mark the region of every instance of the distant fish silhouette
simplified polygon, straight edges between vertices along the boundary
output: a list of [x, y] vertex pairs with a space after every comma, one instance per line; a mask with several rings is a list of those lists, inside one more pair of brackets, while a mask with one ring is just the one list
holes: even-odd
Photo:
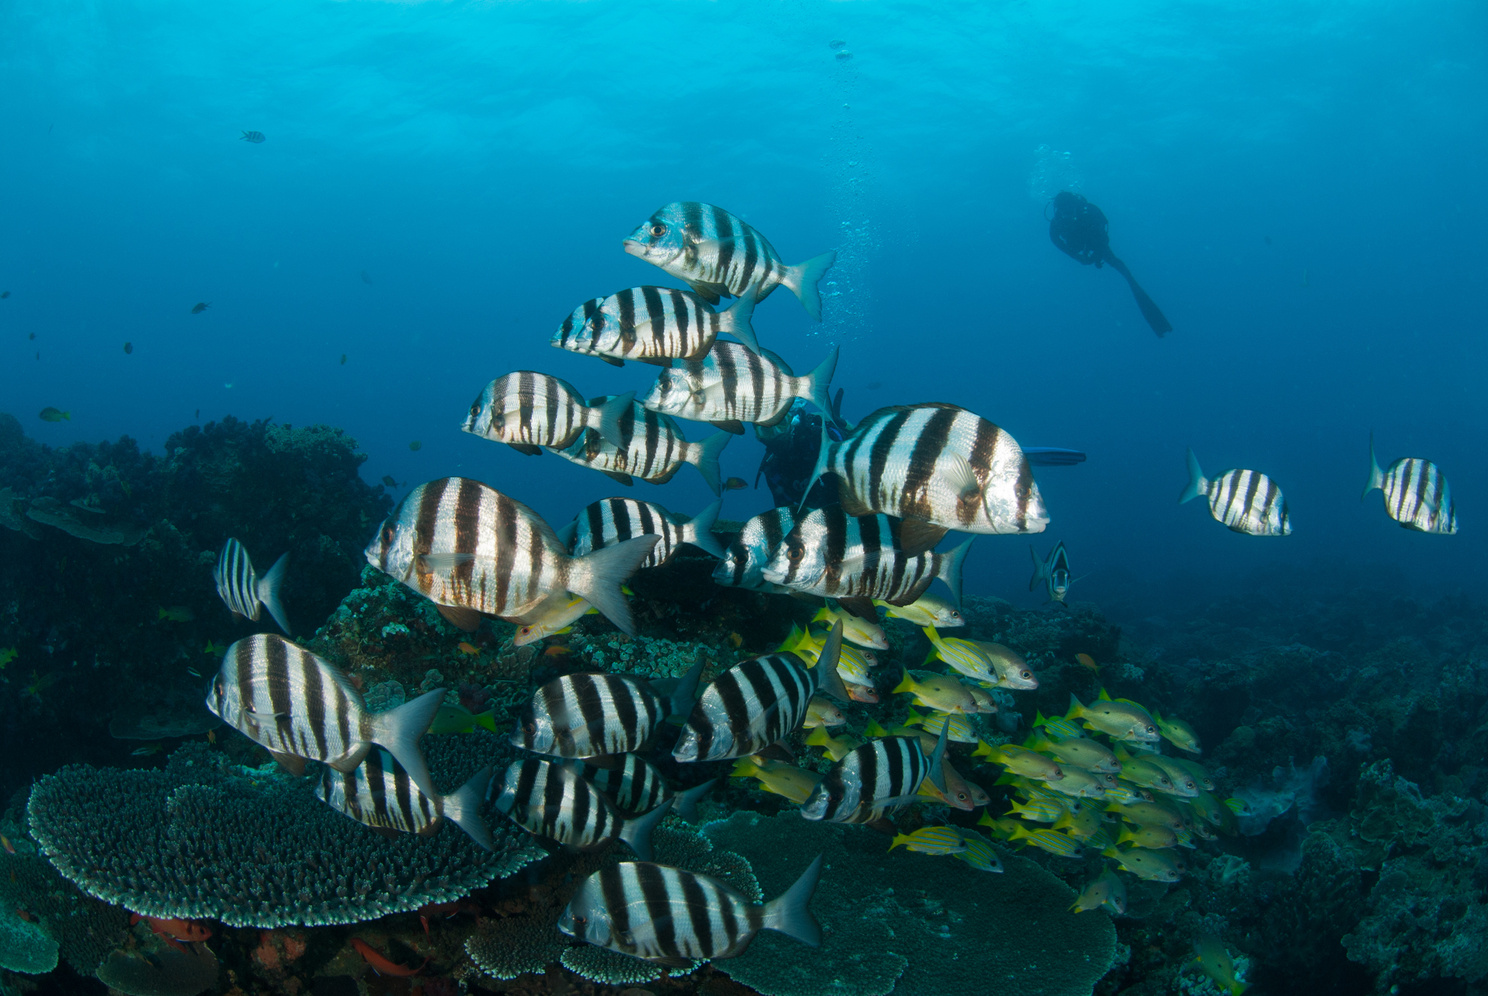
[[4, 299], [9, 297], [11, 292], [7, 290], [0, 293], [0, 299]]
[[126, 354], [132, 354], [133, 350], [132, 342], [125, 341], [123, 349]]
[[70, 413], [51, 406], [48, 406], [40, 411], [39, 416], [41, 420], [54, 423], [66, 420], [70, 421]]
[[28, 340], [34, 341], [36, 337], [36, 332], [31, 332], [28, 336]]
[[1025, 446], [1021, 449], [1031, 465], [1038, 466], [1067, 466], [1085, 462], [1087, 455], [1082, 451], [1064, 448]]
[[421, 441], [416, 440], [409, 443], [409, 449], [414, 452], [421, 450], [422, 446]]
[[206, 310], [210, 307], [210, 302], [199, 302], [193, 306], [190, 313], [193, 314], [198, 314]]
[[345, 365], [347, 361], [347, 354], [342, 353], [340, 357], [340, 365]]
[[1098, 268], [1107, 263], [1127, 280], [1143, 316], [1159, 337], [1172, 330], [1172, 326], [1152, 300], [1137, 283], [1125, 265], [1110, 250], [1107, 219], [1099, 208], [1080, 195], [1062, 190], [1052, 201], [1055, 211], [1050, 223], [1050, 237], [1057, 247], [1083, 265], [1093, 264]]
[[373, 282], [368, 273], [369, 272], [364, 269], [360, 271], [360, 278], [365, 284], [371, 285]]
[[262, 144], [265, 140], [265, 135], [258, 131], [242, 131], [241, 140], [254, 144]]

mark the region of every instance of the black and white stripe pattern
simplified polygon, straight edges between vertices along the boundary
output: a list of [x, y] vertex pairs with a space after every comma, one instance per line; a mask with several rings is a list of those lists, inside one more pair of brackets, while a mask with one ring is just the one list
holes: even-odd
[[705, 356], [719, 335], [732, 334], [754, 351], [759, 348], [750, 321], [755, 298], [747, 293], [729, 309], [718, 313], [697, 294], [672, 288], [644, 286], [623, 290], [607, 298], [588, 300], [568, 316], [550, 341], [553, 346], [582, 354], [601, 356], [612, 361], [634, 360], [667, 366], [674, 359], [693, 359]]
[[738, 296], [757, 284], [756, 299], [763, 300], [776, 286], [786, 282], [788, 268], [773, 247], [759, 232], [722, 208], [698, 202], [675, 202], [660, 208], [626, 240], [625, 251], [644, 258], [686, 282], [709, 303], [716, 303], [721, 296]]
[[1005, 534], [1042, 532], [1049, 519], [1028, 461], [1016, 441], [1000, 427], [958, 406], [938, 403], [882, 408], [866, 417], [840, 442], [825, 439], [815, 474], [832, 473], [840, 477], [840, 502], [856, 514], [871, 512], [921, 520], [946, 528], [977, 533]]
[[626, 633], [633, 630], [629, 609], [618, 588], [655, 546], [655, 538], [633, 540], [581, 558], [572, 557], [549, 525], [528, 507], [477, 481], [453, 476], [418, 486], [405, 497], [365, 551], [369, 562], [438, 604], [503, 617], [519, 617], [534, 611], [551, 595], [567, 591], [584, 597]]
[[1029, 584], [1029, 591], [1033, 590], [1041, 583], [1046, 585], [1049, 598], [1053, 602], [1064, 603], [1072, 580], [1065, 544], [1060, 540], [1044, 560], [1040, 560], [1030, 545], [1030, 551], [1034, 564], [1034, 572]]
[[665, 808], [635, 820], [627, 820], [605, 796], [570, 767], [534, 758], [512, 762], [506, 771], [502, 789], [495, 801], [496, 809], [530, 832], [572, 847], [590, 847], [616, 839], [623, 839], [641, 858], [649, 857], [649, 833], [665, 812]]
[[565, 448], [552, 451], [572, 462], [598, 470], [628, 485], [635, 476], [657, 485], [667, 483], [685, 463], [695, 466], [715, 495], [721, 493], [719, 455], [730, 439], [727, 433], [720, 433], [696, 443], [687, 440], [673, 420], [666, 415], [650, 411], [635, 403], [628, 403], [625, 410], [616, 415], [612, 440], [607, 440], [593, 431], [586, 432]]
[[748, 519], [734, 540], [726, 547], [721, 561], [713, 573], [713, 579], [720, 585], [759, 590], [781, 590], [764, 579], [763, 571], [773, 559], [786, 535], [794, 528], [795, 520], [793, 509], [789, 507], [778, 507]]
[[632, 752], [643, 747], [670, 710], [667, 702], [642, 681], [624, 676], [599, 673], [578, 673], [557, 678], [539, 687], [519, 717], [511, 739], [513, 745], [537, 753], [572, 758], [583, 758]]
[[529, 454], [538, 452], [540, 447], [562, 448], [574, 442], [587, 428], [603, 432], [606, 410], [586, 405], [583, 397], [571, 384], [557, 377], [530, 371], [518, 371], [492, 380], [472, 404], [462, 427], [464, 431], [510, 445]]
[[667, 562], [682, 544], [694, 545], [715, 556], [723, 555], [720, 546], [709, 530], [717, 516], [722, 502], [715, 502], [693, 519], [677, 516], [656, 504], [627, 498], [613, 497], [594, 502], [581, 511], [574, 521], [571, 548], [573, 555], [578, 556], [640, 536], [650, 535], [660, 538], [650, 556], [640, 564], [642, 568], [656, 567]]
[[1422, 458], [1399, 458], [1382, 471], [1375, 456], [1371, 437], [1371, 474], [1364, 495], [1377, 488], [1383, 491], [1385, 508], [1388, 515], [1405, 528], [1423, 532], [1447, 535], [1458, 532], [1454, 504], [1446, 478], [1434, 463]]
[[796, 397], [810, 402], [830, 417], [831, 409], [828, 393], [838, 354], [836, 346], [819, 368], [800, 378], [787, 373], [766, 356], [750, 351], [737, 343], [719, 341], [702, 359], [677, 361], [671, 368], [661, 371], [652, 390], [643, 403], [647, 409], [692, 420], [719, 423], [773, 423], [785, 414]]
[[1243, 469], [1229, 470], [1212, 479], [1205, 477], [1191, 448], [1188, 452], [1189, 484], [1180, 497], [1180, 504], [1202, 495], [1207, 497], [1212, 517], [1235, 532], [1259, 536], [1283, 536], [1291, 533], [1287, 504], [1280, 488], [1266, 475], [1258, 471]]
[[250, 621], [257, 621], [265, 607], [286, 635], [290, 631], [278, 601], [278, 590], [284, 575], [288, 554], [282, 555], [263, 579], [257, 576], [245, 547], [236, 538], [229, 538], [220, 553], [214, 569], [214, 580], [219, 595], [231, 612]]
[[316, 796], [341, 813], [368, 826], [425, 835], [437, 832], [446, 816], [465, 828], [472, 838], [488, 849], [493, 848], [492, 837], [477, 813], [493, 773], [488, 765], [460, 789], [448, 796], [428, 795], [420, 790], [386, 751], [371, 751], [364, 762], [350, 772], [340, 772], [327, 766], [316, 790]]
[[573, 762], [578, 774], [607, 797], [623, 815], [633, 816], [649, 812], [675, 795], [658, 768], [635, 754], [626, 753], [612, 759], [614, 763], [600, 764], [581, 761]]
[[919, 737], [893, 737], [873, 741], [855, 749], [830, 769], [802, 806], [801, 814], [806, 819], [845, 823], [867, 823], [876, 818], [884, 809], [911, 799], [917, 794], [920, 785], [931, 772], [931, 759], [926, 756]]

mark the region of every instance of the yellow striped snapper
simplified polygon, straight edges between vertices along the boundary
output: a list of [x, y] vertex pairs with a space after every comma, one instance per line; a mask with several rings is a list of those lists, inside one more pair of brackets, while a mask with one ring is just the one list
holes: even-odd
[[1372, 432], [1370, 442], [1370, 476], [1363, 493], [1363, 498], [1376, 489], [1381, 489], [1387, 514], [1405, 528], [1426, 533], [1455, 534], [1458, 528], [1448, 482], [1437, 466], [1429, 460], [1418, 458], [1402, 458], [1391, 463], [1387, 469], [1381, 469], [1375, 455]]
[[1062, 830], [1077, 838], [1089, 842], [1103, 827], [1106, 821], [1103, 813], [1095, 806], [1077, 806], [1067, 810], [1053, 825], [1051, 829]]
[[536, 608], [522, 617], [524, 621], [513, 636], [513, 643], [517, 648], [551, 636], [569, 632], [573, 623], [586, 614], [597, 614], [597, 610], [585, 599], [566, 592], [558, 592], [551, 596]]
[[1186, 861], [1175, 852], [1145, 849], [1127, 849], [1109, 848], [1102, 853], [1114, 859], [1120, 868], [1145, 881], [1176, 882], [1180, 880], [1187, 868]]
[[681, 544], [691, 545], [716, 557], [722, 557], [723, 549], [710, 531], [722, 507], [722, 500], [716, 501], [690, 519], [674, 514], [657, 504], [628, 498], [613, 497], [592, 503], [581, 510], [571, 523], [558, 531], [558, 536], [570, 549], [574, 556], [580, 556], [641, 536], [650, 535], [660, 537], [653, 551], [640, 565], [642, 569], [660, 566], [670, 560]]
[[589, 848], [616, 838], [626, 843], [638, 857], [649, 858], [651, 832], [671, 807], [670, 799], [645, 816], [632, 819], [625, 818], [606, 796], [586, 781], [572, 768], [537, 758], [526, 758], [512, 763], [507, 769], [501, 791], [494, 801], [494, 807], [528, 832], [577, 848]]
[[798, 805], [805, 803], [821, 780], [823, 775], [785, 762], [764, 759], [756, 755], [736, 761], [729, 776], [739, 778], [748, 777], [758, 779], [761, 790], [780, 795]]
[[844, 624], [844, 639], [858, 646], [873, 649], [890, 649], [883, 628], [875, 621], [866, 619], [830, 605], [821, 609], [813, 618], [812, 622], [825, 622], [828, 627], [839, 621]]
[[1052, 717], [1046, 717], [1040, 712], [1036, 712], [1036, 718], [1033, 724], [1034, 728], [1042, 728], [1048, 738], [1059, 740], [1084, 738], [1084, 732], [1079, 724], [1070, 718], [1056, 714]]
[[736, 537], [726, 548], [722, 559], [713, 572], [713, 579], [717, 584], [756, 590], [786, 592], [790, 591], [768, 582], [763, 577], [763, 570], [773, 559], [785, 536], [794, 528], [795, 520], [791, 507], [779, 507], [748, 519]]
[[1111, 700], [1103, 689], [1099, 699], [1088, 706], [1082, 704], [1072, 692], [1066, 719], [1083, 721], [1086, 727], [1105, 734], [1117, 740], [1155, 743], [1161, 738], [1155, 722], [1146, 710], [1134, 703]]
[[1152, 715], [1161, 736], [1180, 749], [1195, 754], [1201, 754], [1201, 746], [1198, 736], [1188, 724], [1182, 720], [1170, 718], [1166, 720], [1153, 710]]
[[1003, 766], [1012, 774], [1047, 782], [1059, 781], [1065, 774], [1058, 762], [1039, 753], [1011, 744], [995, 746], [982, 741], [973, 753], [973, 757], [987, 757], [989, 762]]
[[419, 485], [410, 492], [386, 519], [365, 551], [368, 562], [433, 601], [454, 624], [471, 631], [479, 624], [479, 614], [518, 618], [538, 608], [553, 594], [568, 592], [586, 598], [621, 630], [633, 636], [634, 625], [620, 586], [650, 554], [658, 539], [653, 536], [640, 537], [579, 557], [571, 557], [548, 523], [526, 506], [475, 480], [451, 477]]
[[979, 834], [972, 832], [968, 832], [963, 835], [965, 850], [952, 856], [980, 871], [994, 873], [1002, 873], [1004, 869], [1002, 862], [990, 842]]
[[840, 761], [850, 752], [863, 745], [865, 741], [849, 733], [836, 737], [829, 736], [824, 727], [817, 727], [805, 739], [805, 745], [823, 748], [827, 757], [834, 763]]
[[1070, 908], [1074, 912], [1082, 912], [1105, 907], [1109, 912], [1119, 915], [1125, 912], [1127, 905], [1127, 893], [1126, 886], [1114, 872], [1108, 868], [1088, 884]]
[[1259, 536], [1285, 536], [1292, 532], [1286, 501], [1279, 487], [1268, 477], [1259, 471], [1235, 469], [1226, 471], [1212, 480], [1204, 476], [1193, 451], [1188, 449], [1189, 482], [1178, 502], [1182, 504], [1201, 496], [1207, 497], [1212, 517], [1235, 532]]
[[785, 265], [772, 245], [755, 229], [720, 207], [699, 202], [673, 202], [658, 209], [623, 242], [625, 251], [684, 281], [711, 305], [724, 296], [743, 296], [746, 292], [761, 301], [782, 284], [795, 294], [812, 319], [822, 320], [818, 282], [835, 261], [835, 251], [829, 251], [796, 265]]
[[879, 409], [859, 422], [840, 442], [825, 434], [812, 480], [830, 472], [840, 478], [839, 501], [850, 514], [884, 514], [927, 522], [939, 527], [983, 534], [1036, 533], [1044, 529], [1049, 519], [1026, 456], [1008, 433], [973, 413], [951, 404], [932, 403]]
[[924, 626], [922, 630], [933, 646], [926, 663], [938, 657], [959, 673], [990, 685], [1000, 684], [1000, 679], [994, 663], [974, 642], [957, 638], [941, 638], [934, 626]]
[[234, 616], [256, 622], [265, 608], [286, 635], [291, 633], [279, 596], [288, 561], [288, 553], [283, 554], [263, 577], [258, 577], [245, 548], [236, 538], [229, 538], [220, 553], [214, 569], [214, 579], [219, 595]]
[[1071, 858], [1079, 856], [1083, 846], [1081, 841], [1062, 832], [1047, 828], [1030, 829], [1020, 825], [1008, 837], [1009, 842], [1022, 840], [1049, 853], [1062, 857]]
[[564, 448], [579, 439], [586, 429], [593, 429], [613, 443], [619, 443], [614, 426], [616, 417], [631, 406], [633, 393], [609, 399], [603, 406], [591, 407], [571, 384], [557, 377], [530, 371], [517, 371], [492, 380], [472, 404], [461, 427], [465, 431], [496, 442], [501, 442], [526, 455], [539, 455], [545, 447]]
[[1103, 744], [1089, 738], [1079, 737], [1061, 741], [1055, 741], [1045, 737], [1030, 736], [1022, 745], [1028, 749], [1048, 754], [1061, 762], [1093, 772], [1120, 773], [1121, 763], [1113, 752]]
[[760, 349], [750, 321], [756, 301], [754, 294], [746, 294], [726, 310], [716, 311], [696, 293], [671, 288], [648, 285], [626, 289], [604, 298], [590, 299], [573, 310], [550, 340], [552, 346], [585, 355], [595, 355], [616, 366], [630, 360], [666, 366], [674, 359], [696, 359], [707, 354], [718, 335], [732, 335], [753, 351]]
[[535, 753], [577, 758], [626, 753], [641, 749], [668, 715], [685, 714], [691, 707], [702, 664], [701, 660], [666, 694], [664, 682], [651, 683], [622, 675], [598, 673], [575, 673], [556, 678], [538, 688], [520, 714], [510, 738], [512, 745]]
[[446, 816], [486, 850], [494, 850], [494, 840], [478, 813], [493, 775], [492, 766], [484, 767], [462, 786], [448, 795], [427, 795], [418, 788], [386, 751], [371, 751], [362, 764], [345, 773], [327, 766], [315, 791], [316, 796], [341, 813], [369, 827], [388, 829], [428, 836], [439, 830]]
[[911, 672], [905, 669], [901, 682], [890, 694], [911, 694], [916, 703], [944, 713], [974, 714], [978, 712], [976, 701], [966, 686], [953, 678], [928, 672]]
[[1130, 844], [1135, 848], [1156, 849], [1164, 849], [1176, 846], [1177, 842], [1175, 831], [1166, 827], [1150, 826], [1151, 827], [1123, 828], [1119, 833], [1116, 841], [1116, 845]]
[[961, 833], [957, 828], [949, 826], [927, 826], [907, 834], [899, 834], [894, 837], [889, 847], [890, 851], [902, 845], [908, 850], [931, 855], [946, 855], [960, 853], [967, 849]]
[[[868, 704], [879, 702], [870, 671], [877, 663], [876, 656], [844, 644], [839, 649], [837, 670], [846, 687], [852, 701]], [[826, 639], [825, 635], [799, 630], [793, 626], [792, 632], [778, 649], [794, 653], [806, 661], [813, 664], [818, 660]]]
[[[594, 469], [627, 486], [631, 485], [633, 476], [657, 485], [668, 483], [685, 463], [694, 466], [715, 495], [721, 494], [722, 482], [719, 467], [719, 456], [730, 440], [728, 433], [718, 433], [699, 442], [689, 442], [674, 421], [667, 416], [646, 410], [636, 403], [627, 403], [625, 410], [617, 415], [610, 427], [612, 439], [588, 429], [565, 447], [550, 450], [572, 463]], [[608, 404], [602, 397], [593, 402]]]
[[938, 737], [943, 729], [948, 740], [953, 742], [971, 744], [980, 742], [974, 725], [968, 715], [936, 713], [926, 716], [918, 713], [911, 709], [904, 725], [908, 727], [919, 727], [922, 737]]
[[943, 597], [933, 593], [927, 592], [908, 605], [899, 606], [880, 600], [874, 600], [873, 605], [884, 609], [888, 618], [903, 619], [917, 626], [926, 627], [953, 628], [966, 625], [964, 617], [956, 607]]
[[1025, 801], [1009, 800], [1009, 815], [1014, 815], [1030, 822], [1054, 824], [1070, 813], [1066, 802], [1048, 798], [1035, 798]]

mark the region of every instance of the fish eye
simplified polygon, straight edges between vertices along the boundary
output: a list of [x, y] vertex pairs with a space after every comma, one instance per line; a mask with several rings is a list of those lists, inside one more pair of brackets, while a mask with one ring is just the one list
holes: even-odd
[[394, 538], [394, 529], [390, 526], [384, 527], [383, 538], [384, 543], [391, 544]]
[[537, 728], [535, 722], [531, 721], [528, 721], [523, 723], [523, 731], [528, 737], [535, 735]]
[[804, 554], [804, 548], [797, 546], [789, 548], [787, 552], [788, 559], [792, 561], [799, 561]]
[[650, 228], [650, 234], [654, 237], [662, 237], [666, 232], [666, 226], [663, 224], [658, 222], [653, 224]]

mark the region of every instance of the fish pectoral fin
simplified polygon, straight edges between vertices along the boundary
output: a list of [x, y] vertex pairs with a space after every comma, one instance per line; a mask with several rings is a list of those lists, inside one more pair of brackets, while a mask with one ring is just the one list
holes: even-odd
[[741, 421], [737, 419], [730, 419], [728, 420], [715, 420], [710, 423], [717, 428], [735, 435], [741, 435], [745, 432]]
[[295, 777], [300, 777], [305, 773], [306, 758], [281, 752], [270, 750], [270, 754], [283, 770]]
[[967, 460], [958, 454], [950, 454], [940, 476], [946, 485], [957, 492], [962, 501], [970, 500], [980, 494], [982, 487], [973, 468]]
[[873, 510], [848, 487], [839, 487], [838, 492], [838, 503], [846, 514], [854, 517], [874, 514]]
[[727, 289], [722, 284], [690, 280], [686, 281], [692, 289], [696, 293], [711, 305], [719, 303], [722, 293], [726, 293]]
[[476, 558], [475, 554], [450, 552], [448, 553], [429, 553], [420, 555], [417, 559], [420, 573], [444, 573], [473, 562]]
[[466, 633], [472, 633], [479, 629], [482, 617], [480, 613], [473, 609], [453, 606], [437, 605], [437, 610], [442, 617], [452, 625]]
[[620, 367], [624, 367], [624, 360], [603, 354], [595, 354], [600, 359], [613, 366]]
[[541, 447], [533, 444], [523, 443], [507, 443], [508, 446], [519, 453], [529, 456], [540, 456], [543, 452]]

